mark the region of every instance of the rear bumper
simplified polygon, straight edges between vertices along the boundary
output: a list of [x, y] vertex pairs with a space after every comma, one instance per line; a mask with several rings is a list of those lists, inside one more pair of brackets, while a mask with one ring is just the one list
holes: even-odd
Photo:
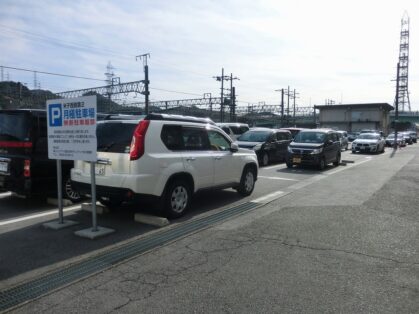
[[[110, 198], [128, 202], [138, 202], [142, 201], [147, 202], [156, 202], [160, 198], [154, 195], [136, 193], [129, 189], [125, 188], [112, 187], [99, 185], [96, 185], [96, 199], [105, 198]], [[91, 195], [91, 184], [83, 183], [75, 181], [71, 181], [72, 186], [81, 196]]]
[[6, 175], [0, 175], [0, 191], [10, 191], [15, 193], [19, 195], [28, 196], [28, 197], [32, 195], [32, 179], [30, 178], [13, 178], [12, 176]]

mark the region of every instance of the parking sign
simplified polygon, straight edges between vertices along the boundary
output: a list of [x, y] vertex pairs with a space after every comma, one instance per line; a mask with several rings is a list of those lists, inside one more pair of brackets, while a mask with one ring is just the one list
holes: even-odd
[[96, 117], [97, 112], [97, 101], [96, 96], [85, 96], [81, 97], [68, 99], [57, 99], [47, 101], [47, 113], [48, 151], [48, 157], [51, 159], [97, 161]]

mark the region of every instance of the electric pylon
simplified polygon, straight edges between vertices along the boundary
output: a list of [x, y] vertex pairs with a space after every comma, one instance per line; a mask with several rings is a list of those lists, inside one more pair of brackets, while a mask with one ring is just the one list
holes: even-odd
[[399, 59], [399, 68], [397, 80], [398, 84], [398, 95], [395, 96], [398, 97], [398, 104], [401, 111], [411, 111], [410, 100], [409, 95], [408, 82], [409, 50], [409, 17], [406, 11], [402, 17], [401, 24], [400, 42]]

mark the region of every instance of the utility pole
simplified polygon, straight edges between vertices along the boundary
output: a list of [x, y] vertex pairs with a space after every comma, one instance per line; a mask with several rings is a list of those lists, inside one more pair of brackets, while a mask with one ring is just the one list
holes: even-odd
[[236, 100], [235, 87], [232, 87], [232, 99], [231, 101], [232, 105], [230, 115], [230, 120], [234, 122], [236, 122], [236, 116], [235, 112], [236, 104]]
[[292, 98], [293, 96], [290, 91], [290, 87], [289, 85], [286, 91], [285, 90], [285, 94], [287, 97], [287, 105], [286, 122], [286, 126], [289, 126], [290, 122], [290, 97]]
[[111, 96], [113, 93], [114, 84], [115, 85], [119, 85], [120, 83], [120, 77], [112, 77], [111, 82], [110, 93], [108, 94], [109, 96], [109, 112], [112, 112], [113, 108], [112, 107], [112, 101]]
[[150, 58], [150, 53], [145, 53], [147, 54], [144, 54], [136, 56], [136, 62], [138, 58], [142, 60], [143, 60], [144, 70], [145, 77], [144, 81], [145, 89], [144, 93], [145, 97], [145, 114], [147, 115], [149, 112], [149, 84], [148, 69], [147, 58]]
[[210, 117], [212, 117], [212, 94], [210, 93], [204, 93], [203, 96], [205, 100], [205, 98], [209, 98], [210, 113]]
[[295, 128], [296, 126], [296, 100], [298, 93], [297, 94], [295, 89], [294, 88], [293, 95], [293, 122]]
[[111, 63], [110, 61], [109, 61], [106, 68], [107, 70], [106, 74], [105, 72], [106, 79], [108, 86], [107, 90], [108, 100], [108, 112], [110, 113], [112, 110], [112, 100], [113, 84], [113, 80], [114, 74], [113, 70], [114, 68]]
[[398, 145], [397, 139], [398, 133], [398, 115], [399, 97], [399, 81], [400, 77], [399, 75], [400, 67], [400, 63], [398, 63], [397, 66], [397, 77], [396, 88], [395, 107], [395, 117], [394, 124], [395, 134], [395, 138], [394, 149], [397, 149]]
[[239, 80], [239, 78], [237, 77], [233, 77], [233, 75], [231, 72], [230, 77], [226, 77], [226, 80], [230, 80], [230, 121], [235, 120], [235, 87], [233, 87], [233, 80]]
[[212, 78], [214, 78], [218, 81], [221, 81], [221, 94], [220, 113], [220, 122], [224, 122], [224, 83], [225, 79], [226, 81], [230, 79], [230, 77], [226, 76], [224, 76], [224, 68], [222, 68], [222, 72], [221, 76], [216, 76]]
[[221, 105], [220, 117], [220, 121], [223, 122], [224, 122], [224, 89], [224, 68], [222, 68], [221, 83], [221, 102], [220, 107]]
[[282, 89], [274, 90], [277, 92], [281, 92], [281, 119], [280, 117], [281, 127], [285, 126], [284, 125], [284, 92], [285, 92], [283, 88]]
[[0, 73], [1, 81], [4, 81], [4, 70], [3, 66], [0, 66]]

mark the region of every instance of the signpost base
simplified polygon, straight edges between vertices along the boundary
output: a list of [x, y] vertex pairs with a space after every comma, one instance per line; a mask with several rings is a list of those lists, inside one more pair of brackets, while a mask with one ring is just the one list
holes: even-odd
[[81, 237], [92, 239], [94, 239], [105, 236], [114, 232], [115, 232], [115, 230], [108, 228], [97, 226], [97, 231], [93, 231], [93, 229], [92, 227], [85, 229], [77, 231], [74, 234]]
[[48, 222], [43, 224], [44, 228], [49, 229], [58, 230], [75, 225], [79, 224], [79, 222], [68, 220], [64, 220], [63, 223], [58, 222], [60, 221], [56, 221]]

